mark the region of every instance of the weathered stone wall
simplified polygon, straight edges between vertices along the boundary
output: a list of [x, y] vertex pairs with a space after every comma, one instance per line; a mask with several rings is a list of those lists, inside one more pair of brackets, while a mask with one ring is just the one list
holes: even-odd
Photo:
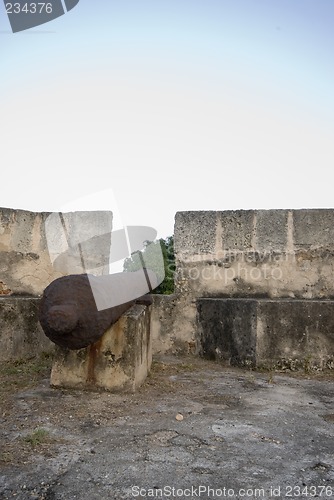
[[55, 277], [60, 275], [54, 272], [52, 267], [47, 247], [45, 235], [45, 220], [48, 215], [47, 213], [36, 213], [20, 210], [14, 210], [3, 208], [0, 211], [0, 286], [3, 294], [11, 294], [30, 295], [35, 296], [40, 294], [48, 283]]
[[39, 298], [23, 297], [5, 296], [7, 297], [0, 297], [0, 362], [26, 359], [35, 357], [44, 352], [49, 353], [53, 352], [54, 348], [54, 344], [45, 336], [38, 319]]
[[[38, 297], [50, 282], [60, 276], [74, 272], [83, 273], [82, 262], [86, 265], [102, 266], [94, 270], [96, 274], [103, 274], [106, 270], [106, 264], [110, 251], [110, 238], [103, 238], [104, 234], [110, 235], [112, 227], [112, 212], [74, 212], [62, 214], [65, 231], [58, 214], [41, 213], [0, 208], [0, 360], [18, 359], [33, 356], [53, 348], [53, 344], [46, 338], [38, 322]], [[90, 257], [95, 252], [96, 258], [92, 265]], [[57, 255], [56, 249], [64, 252]], [[50, 259], [50, 248], [54, 252]], [[49, 240], [46, 234], [48, 229]]]
[[206, 357], [234, 365], [287, 369], [301, 369], [310, 370], [314, 368], [334, 369], [334, 301], [313, 299], [309, 300], [292, 299], [234, 298], [223, 299], [219, 298], [203, 298], [198, 300], [198, 329], [202, 354]]
[[247, 210], [216, 212], [180, 212], [176, 214], [174, 242], [177, 268], [176, 283], [176, 292], [200, 296], [232, 296], [245, 297], [254, 296], [304, 298], [327, 298], [334, 297], [334, 210]]
[[[304, 210], [257, 210], [178, 212], [175, 218], [174, 246], [176, 259], [175, 294], [173, 301], [160, 300], [157, 304], [160, 320], [160, 342], [154, 344], [162, 353], [165, 347], [173, 351], [181, 350], [193, 352], [203, 352], [201, 327], [198, 310], [198, 298], [266, 298], [274, 301], [283, 299], [298, 300], [329, 299], [334, 298], [334, 210], [328, 209]], [[269, 359], [272, 351], [263, 349], [264, 341], [255, 339], [254, 357], [257, 361]], [[326, 339], [322, 344], [325, 348], [328, 360], [333, 355], [334, 339], [329, 327], [326, 331]], [[282, 338], [292, 337], [295, 319], [287, 318], [285, 331], [282, 323], [280, 333]], [[262, 339], [271, 334], [275, 338], [273, 325], [267, 325]], [[315, 337], [324, 331], [323, 325], [319, 332], [315, 327], [310, 330]], [[248, 329], [248, 342], [251, 342], [252, 329]], [[264, 304], [258, 306], [257, 311], [264, 310]], [[287, 314], [293, 311], [293, 306], [288, 306]], [[314, 307], [309, 310], [316, 315]], [[217, 317], [217, 332], [220, 327]], [[314, 325], [313, 318], [309, 323]], [[276, 360], [279, 354], [275, 351]]]
[[[176, 214], [174, 241], [176, 260], [175, 293], [170, 296], [155, 296], [151, 312], [151, 334], [154, 353], [174, 352], [203, 353], [204, 331], [203, 321], [206, 317], [199, 305], [202, 298], [258, 300], [258, 302], [242, 306], [257, 317], [256, 326], [248, 329], [248, 342], [255, 342], [254, 359], [256, 363], [284, 357], [282, 351], [284, 345], [290, 345], [287, 339], [291, 339], [291, 353], [298, 354], [293, 346], [300, 345], [299, 353], [307, 356], [313, 348], [322, 352], [322, 359], [331, 362], [334, 348], [334, 339], [330, 324], [320, 320], [323, 311], [330, 317], [334, 296], [334, 210], [248, 210], [213, 212], [180, 212]], [[94, 212], [65, 214], [62, 223], [56, 217], [52, 243], [56, 249], [60, 241], [65, 253], [68, 241], [72, 247], [63, 259], [50, 251], [50, 243], [47, 239], [45, 222], [50, 214], [4, 209], [0, 209], [0, 288], [3, 316], [9, 318], [12, 305], [5, 302], [15, 296], [38, 296], [54, 278], [70, 272], [83, 272], [82, 265], [83, 260], [91, 265], [90, 257], [94, 251], [101, 255], [100, 273], [109, 254], [109, 242], [100, 237], [112, 230], [112, 214], [105, 212]], [[32, 337], [22, 324], [31, 317], [32, 302], [20, 315], [19, 326], [14, 333], [12, 326], [2, 320], [2, 344], [9, 357], [21, 352], [16, 348], [18, 335], [25, 339]], [[221, 335], [232, 335], [231, 348], [239, 341], [241, 319], [232, 310], [217, 322], [215, 336], [222, 325]], [[309, 313], [309, 323], [299, 329], [296, 311]], [[39, 326], [36, 326], [31, 352], [38, 348]], [[210, 347], [215, 353], [222, 349], [216, 337], [216, 344]], [[86, 243], [80, 243], [87, 225]], [[96, 238], [92, 237], [89, 226], [95, 227]], [[294, 338], [307, 339], [307, 343], [295, 342]], [[281, 351], [273, 349], [273, 345], [281, 345]], [[279, 314], [286, 314], [284, 320], [279, 319]], [[228, 357], [230, 352], [228, 348], [223, 356]], [[22, 306], [16, 303], [17, 311]], [[78, 222], [81, 229], [78, 235]], [[276, 322], [270, 322], [276, 316]]]
[[[152, 348], [154, 354], [162, 354], [167, 352], [176, 353], [184, 353], [186, 354], [195, 352], [196, 343], [187, 334], [187, 318], [183, 316], [183, 312], [179, 306], [182, 300], [176, 293], [169, 295], [153, 295], [153, 303], [151, 315]], [[185, 327], [182, 327], [184, 322]]]
[[[48, 284], [58, 277], [71, 272], [84, 272], [82, 268], [82, 251], [80, 256], [77, 250], [78, 242], [82, 241], [86, 227], [87, 239], [92, 236], [92, 232], [98, 235], [110, 232], [112, 227], [112, 214], [108, 212], [75, 212], [63, 214], [64, 221], [66, 225], [68, 242], [72, 245], [72, 252], [69, 256], [72, 264], [71, 268], [63, 266], [60, 259], [54, 263], [51, 262], [46, 232], [46, 221], [51, 214], [1, 208], [0, 213], [0, 294], [5, 295], [11, 294], [36, 296], [40, 295]], [[62, 229], [56, 217], [52, 222], [53, 226], [49, 225], [49, 234], [53, 234], [53, 240], [49, 241], [49, 247], [52, 241], [60, 248], [66, 251], [67, 243]], [[104, 241], [105, 253], [109, 252], [110, 247]], [[78, 235], [78, 226], [81, 231]]]
[[190, 296], [182, 296], [178, 294], [170, 295], [153, 295], [153, 304], [151, 316], [152, 348], [154, 354], [162, 354], [166, 353], [179, 354], [196, 354], [199, 350], [197, 330], [196, 309], [196, 300]]

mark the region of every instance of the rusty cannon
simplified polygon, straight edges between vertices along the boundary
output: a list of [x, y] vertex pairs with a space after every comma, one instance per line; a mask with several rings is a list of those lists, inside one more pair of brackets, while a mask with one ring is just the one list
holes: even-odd
[[41, 299], [39, 313], [39, 320], [46, 336], [53, 342], [59, 346], [73, 350], [84, 348], [98, 341], [110, 326], [114, 324], [134, 303], [149, 305], [152, 301], [150, 294], [140, 295], [143, 290], [151, 290], [157, 286], [156, 274], [149, 270], [144, 269], [135, 272], [119, 273], [102, 276], [95, 276], [87, 274], [70, 275], [61, 277], [55, 280], [45, 289]]

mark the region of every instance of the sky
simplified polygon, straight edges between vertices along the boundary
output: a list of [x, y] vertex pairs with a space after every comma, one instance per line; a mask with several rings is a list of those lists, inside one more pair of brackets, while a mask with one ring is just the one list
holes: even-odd
[[209, 210], [295, 208], [333, 208], [334, 89], [334, 1], [329, 0], [81, 0], [77, 6], [63, 16], [44, 25], [13, 34], [2, 2], [0, 6], [0, 115], [1, 187], [0, 206], [37, 211], [57, 211], [65, 208], [85, 210], [114, 209], [114, 198], [123, 224], [152, 226], [161, 238], [173, 234], [175, 212], [182, 210]]

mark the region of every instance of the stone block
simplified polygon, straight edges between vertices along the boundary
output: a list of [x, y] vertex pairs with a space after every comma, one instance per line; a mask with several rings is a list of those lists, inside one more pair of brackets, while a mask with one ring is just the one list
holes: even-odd
[[156, 294], [152, 294], [153, 302], [151, 313], [151, 328], [152, 346], [153, 354], [159, 354], [169, 352], [173, 347], [173, 338], [172, 333], [174, 330], [175, 314], [177, 306], [177, 298], [175, 294], [168, 295]]
[[[65, 274], [80, 273], [84, 272], [82, 265], [83, 261], [87, 268], [94, 269], [94, 274], [105, 274], [109, 268], [110, 240], [110, 232], [112, 228], [112, 213], [103, 211], [71, 212], [63, 214], [63, 221], [66, 228], [66, 236], [58, 213], [36, 212], [0, 208], [0, 295], [1, 289], [8, 293], [35, 296], [41, 295], [46, 286], [55, 279]], [[68, 251], [68, 243], [73, 247]], [[81, 240], [83, 245], [77, 246]]]
[[285, 367], [307, 368], [315, 365], [321, 368], [334, 367], [334, 300], [287, 300], [260, 300], [256, 302], [257, 316], [257, 365]]
[[38, 320], [39, 299], [33, 298], [4, 296], [0, 298], [0, 343], [1, 347], [0, 352], [0, 361], [10, 361], [21, 360], [36, 357], [43, 353], [51, 353], [54, 349], [54, 344], [45, 336]]
[[288, 218], [289, 210], [258, 210], [255, 215], [256, 219], [255, 249], [261, 252], [269, 252], [273, 250], [275, 251], [284, 252], [287, 246], [287, 233]]
[[222, 231], [222, 248], [225, 250], [235, 251], [240, 250], [246, 250], [252, 248], [252, 244], [254, 224], [254, 216], [255, 212], [252, 210], [239, 210], [231, 211], [227, 210], [219, 213], [221, 219]]
[[112, 212], [102, 211], [79, 211], [73, 212], [62, 213], [61, 216], [57, 213], [50, 214], [46, 221], [46, 234], [48, 247], [52, 260], [54, 269], [62, 274], [79, 274], [89, 272], [98, 275], [109, 273], [109, 265], [111, 245], [112, 217]]
[[303, 210], [293, 210], [294, 234], [294, 243], [296, 248], [321, 247], [325, 247], [333, 248], [334, 244], [334, 209], [305, 209]]
[[150, 308], [142, 305], [134, 305], [113, 325], [109, 328], [98, 342], [84, 349], [76, 350], [57, 348], [56, 354], [51, 373], [51, 385], [55, 387], [76, 388], [95, 390], [102, 389], [112, 391], [135, 391], [144, 381], [150, 369], [152, 357], [150, 326]]
[[174, 248], [176, 256], [182, 260], [182, 256], [214, 253], [215, 249], [216, 241], [217, 212], [209, 211], [204, 211], [190, 212], [177, 212], [175, 218]]
[[39, 295], [48, 283], [53, 271], [47, 247], [44, 228], [44, 224], [48, 214], [46, 213], [36, 213], [23, 210], [15, 210], [4, 208], [0, 208], [0, 279], [7, 290], [14, 294], [33, 295]]
[[334, 368], [334, 301], [330, 300], [264, 299], [208, 299], [198, 299], [197, 304], [200, 339], [204, 356], [221, 360], [233, 365], [250, 366], [273, 368]]
[[212, 359], [217, 359], [225, 362], [230, 365], [256, 365], [256, 300], [220, 299], [203, 298], [197, 300], [198, 322], [201, 348], [203, 356]]

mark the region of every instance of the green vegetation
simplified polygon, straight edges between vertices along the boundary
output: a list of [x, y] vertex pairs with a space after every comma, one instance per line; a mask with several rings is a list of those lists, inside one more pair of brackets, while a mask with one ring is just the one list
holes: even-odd
[[[163, 271], [165, 276], [161, 284], [151, 293], [160, 294], [170, 294], [174, 292], [174, 279], [175, 267], [174, 246], [173, 235], [164, 239], [162, 238], [153, 243], [147, 242], [141, 256], [138, 252], [135, 253], [124, 261], [124, 271], [129, 272], [133, 272], [142, 268], [142, 258], [145, 263], [146, 267], [155, 272], [159, 280], [163, 278]], [[161, 260], [161, 252], [162, 253], [163, 263]]]
[[12, 361], [5, 362], [1, 365], [0, 370], [0, 375], [38, 375], [45, 372], [45, 370], [49, 368], [50, 364], [50, 358], [52, 361], [52, 356], [48, 353], [44, 353], [36, 358], [23, 360], [23, 359]]
[[48, 431], [42, 428], [38, 428], [30, 434], [29, 434], [23, 438], [25, 442], [30, 444], [33, 447], [35, 447], [50, 441], [50, 436]]
[[43, 377], [45, 378], [49, 376], [53, 358], [52, 354], [44, 353], [39, 356], [32, 359], [9, 361], [1, 363], [0, 368], [0, 402], [3, 395], [14, 389], [21, 389], [35, 385], [36, 381]]

